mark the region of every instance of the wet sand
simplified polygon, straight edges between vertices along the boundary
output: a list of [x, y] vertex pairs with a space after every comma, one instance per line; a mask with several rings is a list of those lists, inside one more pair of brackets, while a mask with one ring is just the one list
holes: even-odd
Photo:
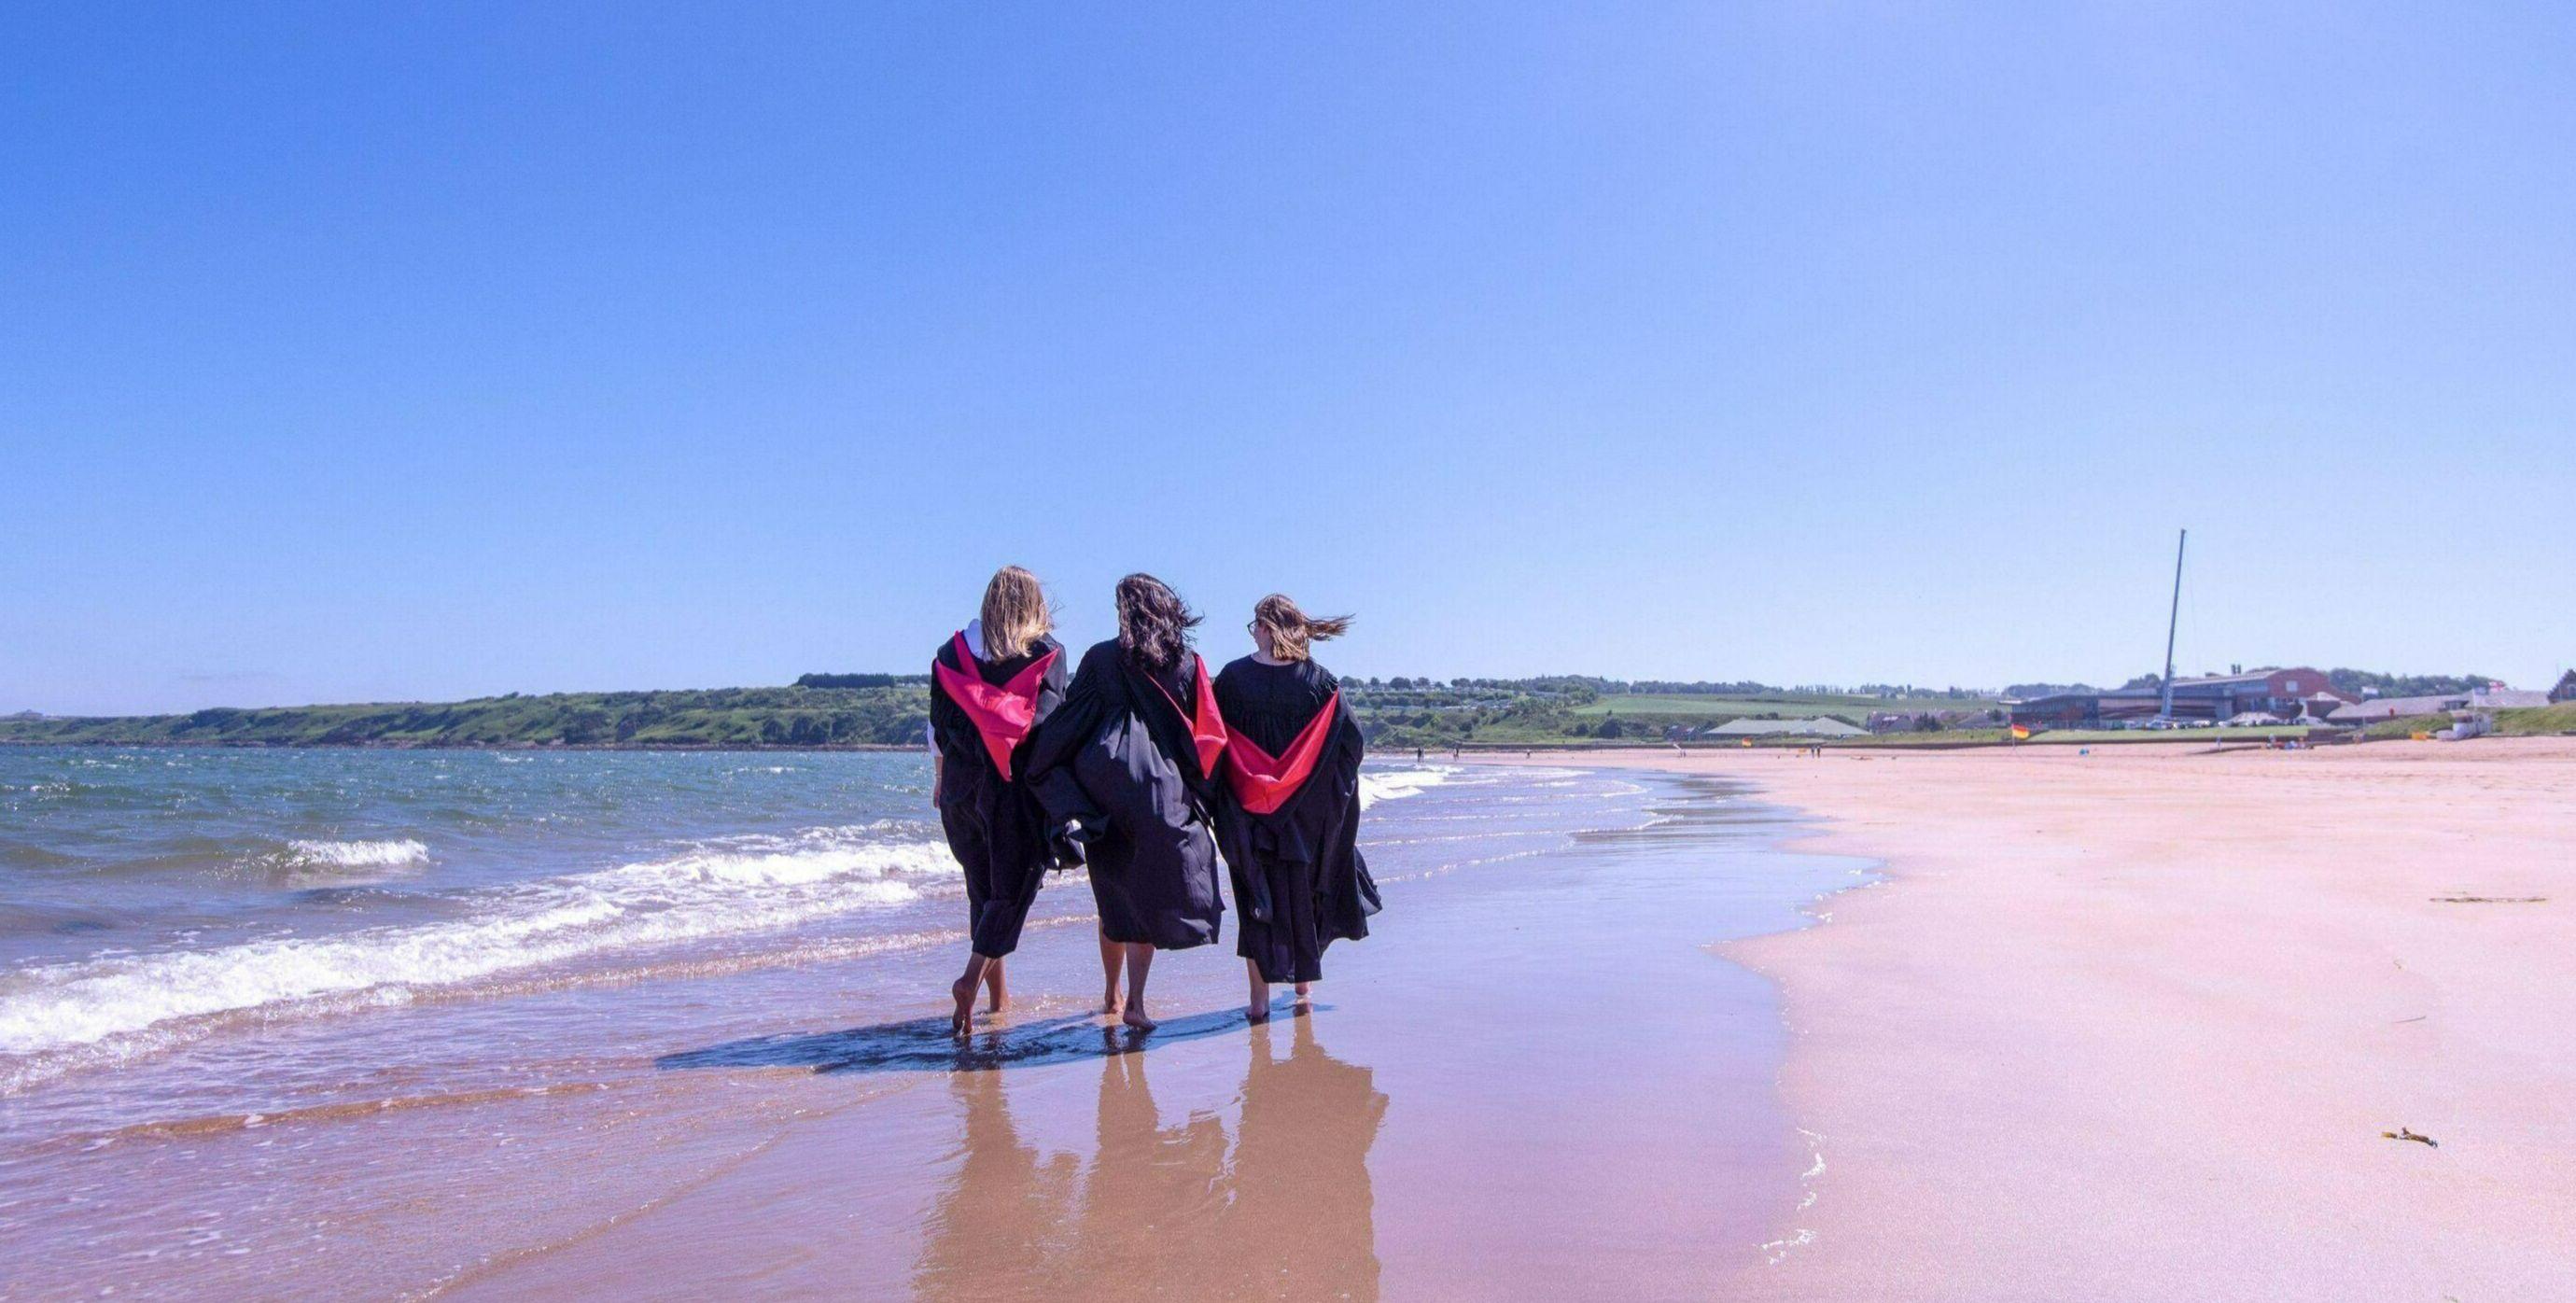
[[[460, 1272], [440, 1298], [783, 1296], [928, 1299], [1709, 1297], [1772, 1250], [1814, 1157], [1780, 1105], [1777, 1080], [1785, 1039], [1773, 985], [1715, 952], [1723, 940], [1801, 924], [1804, 904], [1859, 879], [1861, 861], [1779, 852], [1786, 825], [1732, 784], [1641, 775], [1635, 823], [1389, 883], [1373, 938], [1331, 950], [1313, 1011], [1246, 1025], [1241, 965], [1230, 949], [1165, 955], [1154, 971], [1159, 1031], [1142, 1038], [1102, 1027], [1081, 1003], [1099, 979], [1088, 935], [1035, 936], [1011, 963], [1014, 988], [1032, 998], [958, 1051], [926, 998], [915, 1016], [672, 1049], [664, 1075], [723, 1084], [744, 1102], [803, 1101], [761, 1146], [665, 1188], [637, 1187], [632, 1209]], [[1470, 849], [1498, 841], [1503, 807], [1466, 808], [1422, 831]], [[1534, 792], [1520, 808], [1548, 815], [1550, 796]]]
[[[1803, 1299], [2576, 1299], [2576, 913], [2576, 740], [2488, 740], [2456, 745], [2389, 743], [2301, 752], [2211, 752], [2199, 745], [1935, 753], [1747, 751], [1586, 757], [1585, 762], [1733, 776], [1830, 822], [1806, 847], [1886, 860], [1888, 881], [1826, 902], [1827, 926], [1726, 947], [1783, 985], [1793, 1041], [1782, 1085], [1797, 1125], [1817, 1134], [1824, 1163], [1788, 1254], [1728, 1281], [1731, 1296]], [[2403, 1128], [2438, 1144], [2382, 1138]]]

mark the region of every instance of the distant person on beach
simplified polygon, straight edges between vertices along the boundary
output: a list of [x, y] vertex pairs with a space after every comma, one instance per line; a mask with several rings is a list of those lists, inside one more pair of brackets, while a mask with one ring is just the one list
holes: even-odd
[[1088, 649], [1072, 679], [1064, 704], [1038, 734], [1027, 776], [1052, 825], [1076, 824], [1099, 914], [1104, 983], [1103, 1012], [1141, 1031], [1155, 1027], [1144, 1005], [1147, 977], [1156, 950], [1189, 949], [1216, 940], [1222, 913], [1210, 819], [1218, 799], [1218, 766], [1227, 741], [1209, 676], [1188, 635], [1199, 620], [1167, 585], [1149, 575], [1131, 574], [1115, 590], [1119, 636]]
[[1044, 873], [1056, 863], [1045, 815], [1024, 781], [1031, 736], [1065, 699], [1067, 675], [1042, 588], [1030, 571], [1012, 565], [995, 573], [984, 593], [980, 616], [939, 649], [933, 658], [930, 727], [935, 756], [933, 796], [949, 846], [963, 869], [969, 909], [970, 955], [964, 974], [951, 988], [955, 1003], [952, 1028], [961, 1037], [969, 1031], [977, 987], [989, 989], [989, 1008], [997, 1013], [1007, 1005], [1004, 959], [1014, 950]]
[[1250, 989], [1247, 1012], [1255, 1024], [1269, 1018], [1271, 984], [1293, 983], [1301, 1004], [1321, 975], [1320, 954], [1333, 941], [1366, 937], [1367, 917], [1379, 911], [1380, 899], [1355, 840], [1360, 814], [1358, 771], [1365, 749], [1359, 725], [1334, 676], [1311, 659], [1311, 644], [1346, 633], [1350, 617], [1310, 618], [1285, 595], [1272, 594], [1257, 603], [1248, 626], [1256, 651], [1225, 666], [1213, 686], [1227, 731], [1226, 792], [1216, 820], [1238, 911], [1238, 953], [1245, 960]]

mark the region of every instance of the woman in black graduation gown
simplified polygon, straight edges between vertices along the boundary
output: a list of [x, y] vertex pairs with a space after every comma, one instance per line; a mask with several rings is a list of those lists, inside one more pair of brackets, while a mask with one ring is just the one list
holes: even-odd
[[1000, 1011], [1007, 1001], [1003, 958], [1013, 951], [1044, 874], [1056, 861], [1044, 812], [1028, 788], [1025, 775], [1034, 732], [1064, 701], [1067, 679], [1060, 646], [1049, 636], [1050, 618], [1042, 589], [1032, 573], [1015, 566], [998, 571], [987, 586], [979, 619], [935, 653], [929, 722], [937, 758], [933, 794], [949, 844], [965, 873], [972, 951], [964, 974], [953, 986], [953, 1031], [966, 1035], [978, 986], [989, 988], [991, 1010]]
[[1259, 650], [1226, 666], [1213, 687], [1230, 738], [1225, 770], [1228, 789], [1219, 816], [1219, 840], [1230, 870], [1238, 915], [1239, 954], [1245, 959], [1250, 986], [1249, 1015], [1257, 1023], [1269, 1017], [1270, 983], [1294, 982], [1301, 1000], [1320, 976], [1320, 954], [1333, 940], [1364, 938], [1381, 902], [1355, 841], [1359, 815], [1358, 770], [1365, 748], [1359, 727], [1332, 674], [1311, 659], [1310, 645], [1346, 632], [1350, 619], [1308, 617], [1289, 598], [1274, 593], [1257, 604], [1249, 626]]
[[[1104, 1011], [1141, 1030], [1155, 1026], [1143, 1005], [1146, 980], [1155, 950], [1188, 949], [1216, 940], [1222, 911], [1210, 821], [1224, 736], [1206, 667], [1189, 645], [1188, 631], [1200, 621], [1170, 588], [1147, 574], [1123, 578], [1115, 593], [1120, 634], [1083, 655], [1063, 705], [1040, 731], [1027, 778], [1053, 826], [1075, 821], [1099, 912], [1106, 986]], [[1117, 989], [1122, 963], [1128, 980], [1123, 1000]]]

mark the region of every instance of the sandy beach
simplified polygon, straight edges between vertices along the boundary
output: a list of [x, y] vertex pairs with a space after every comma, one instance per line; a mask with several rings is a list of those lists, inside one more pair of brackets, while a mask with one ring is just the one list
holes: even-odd
[[2530, 1299], [2575, 1297], [2576, 1146], [2576, 741], [2552, 739], [2217, 753], [2186, 745], [1928, 753], [1621, 753], [1585, 762], [1728, 775], [1828, 822], [1799, 846], [1885, 860], [1886, 880], [1826, 902], [1827, 926], [1732, 944], [1725, 952], [1781, 983], [1791, 1038], [1783, 1096], [1824, 1159], [1784, 1254], [1734, 1281], [1743, 1296], [1800, 1299]]
[[[1415, 786], [1369, 816], [1387, 909], [1370, 940], [1333, 949], [1315, 1010], [1248, 1027], [1232, 955], [1181, 951], [1155, 969], [1159, 1031], [1141, 1038], [1100, 1025], [1086, 890], [1060, 883], [1012, 968], [1017, 1004], [961, 1047], [946, 1036], [938, 995], [955, 960], [940, 878], [880, 875], [907, 842], [763, 839], [444, 897], [448, 914], [354, 931], [323, 955], [351, 964], [360, 944], [491, 962], [468, 944], [575, 890], [651, 890], [634, 911], [706, 934], [347, 1006], [301, 1001], [207, 1021], [104, 1072], [74, 1060], [10, 1098], [0, 1225], [19, 1296], [536, 1297], [2003, 1299], [2534, 1299], [2576, 1297], [2565, 1227], [2576, 1221], [2576, 951], [2567, 921], [2576, 742], [2552, 739], [2271, 752], [2182, 745], [2005, 750], [1561, 754], [1389, 777]], [[823, 868], [924, 893], [779, 929], [769, 921]], [[427, 760], [354, 756], [321, 766], [316, 780], [397, 787]], [[760, 767], [753, 810], [810, 805], [809, 777]], [[243, 965], [305, 954], [252, 943], [208, 952], [243, 972]], [[565, 760], [645, 792], [641, 761]], [[882, 764], [859, 757], [818, 775], [850, 793]], [[520, 766], [477, 761], [500, 800], [521, 790]], [[704, 762], [661, 759], [648, 772], [694, 785]], [[344, 891], [288, 898], [299, 908], [349, 908]]]

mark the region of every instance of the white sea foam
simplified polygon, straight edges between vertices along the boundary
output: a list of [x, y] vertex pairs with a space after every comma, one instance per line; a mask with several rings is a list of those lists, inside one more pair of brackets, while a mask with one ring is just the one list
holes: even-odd
[[1381, 801], [1400, 799], [1418, 795], [1428, 788], [1442, 784], [1459, 770], [1445, 765], [1400, 769], [1366, 770], [1359, 775], [1359, 791], [1361, 806], [1364, 810]]
[[387, 839], [383, 840], [297, 840], [289, 844], [295, 856], [307, 863], [352, 868], [403, 867], [427, 862], [429, 854], [427, 844], [413, 839]]
[[[946, 845], [868, 825], [708, 842], [668, 856], [582, 874], [478, 891], [463, 917], [436, 923], [372, 928], [327, 936], [262, 939], [195, 951], [167, 951], [40, 966], [0, 976], [0, 1055], [31, 1056], [131, 1040], [156, 1044], [184, 1038], [191, 1020], [286, 1012], [293, 1007], [399, 1002], [414, 990], [442, 988], [613, 951], [787, 927], [821, 917], [916, 899], [924, 886], [960, 872]], [[13, 1078], [24, 1073], [0, 1073], [0, 1091]]]

